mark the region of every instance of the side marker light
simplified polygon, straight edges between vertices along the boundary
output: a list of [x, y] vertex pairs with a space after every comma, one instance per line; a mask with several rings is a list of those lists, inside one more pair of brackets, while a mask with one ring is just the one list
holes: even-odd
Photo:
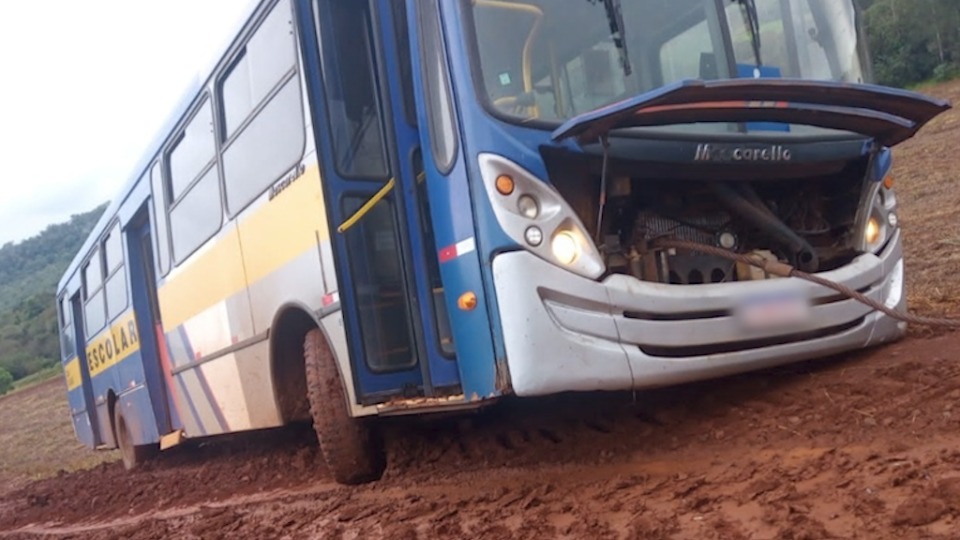
[[470, 311], [476, 308], [478, 302], [476, 294], [472, 292], [467, 292], [460, 296], [458, 300], [458, 306], [461, 310], [466, 311]]
[[515, 186], [514, 180], [510, 176], [506, 175], [501, 175], [496, 178], [495, 186], [497, 190], [501, 195], [508, 196], [514, 192]]

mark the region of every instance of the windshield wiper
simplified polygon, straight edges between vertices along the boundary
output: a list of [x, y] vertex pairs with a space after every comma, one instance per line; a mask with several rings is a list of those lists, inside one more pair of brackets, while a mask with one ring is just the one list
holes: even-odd
[[[605, 10], [611, 34], [614, 36], [614, 43], [619, 52], [621, 65], [625, 77], [631, 76], [632, 68], [629, 58], [625, 34], [625, 27], [622, 10], [621, 0], [603, 0]], [[599, 0], [587, 0], [592, 4], [596, 5]]]
[[761, 57], [761, 41], [759, 17], [755, 0], [737, 0], [741, 6], [747, 20], [748, 31], [750, 32], [751, 41], [757, 68], [761, 67], [763, 64]]

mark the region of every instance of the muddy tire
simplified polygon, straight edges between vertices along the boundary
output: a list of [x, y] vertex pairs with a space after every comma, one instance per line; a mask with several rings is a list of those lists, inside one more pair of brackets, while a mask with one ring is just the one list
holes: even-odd
[[126, 420], [122, 412], [119, 404], [114, 405], [113, 418], [114, 436], [121, 454], [123, 464], [126, 470], [131, 471], [137, 469], [156, 454], [158, 449], [156, 445], [135, 445]]
[[323, 335], [318, 328], [307, 332], [304, 343], [305, 368], [308, 396], [313, 423], [327, 467], [338, 482], [351, 485], [364, 483], [380, 479], [385, 468], [385, 455], [382, 442], [371, 424], [364, 419], [352, 418], [349, 413], [345, 391], [336, 363]]

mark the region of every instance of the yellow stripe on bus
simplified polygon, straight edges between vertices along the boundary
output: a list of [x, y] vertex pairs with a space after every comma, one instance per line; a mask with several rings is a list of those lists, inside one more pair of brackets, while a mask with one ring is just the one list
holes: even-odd
[[72, 391], [81, 386], [82, 382], [80, 367], [80, 362], [78, 357], [74, 357], [64, 365], [64, 373], [68, 391]]
[[106, 331], [94, 338], [86, 348], [86, 355], [90, 376], [94, 377], [120, 362], [139, 350], [140, 342], [133, 310], [130, 310], [127, 314], [121, 317]]
[[251, 285], [270, 275], [308, 250], [318, 251], [318, 241], [323, 242], [330, 240], [318, 166], [314, 165], [306, 170], [303, 175], [275, 198], [240, 223], [240, 233], [246, 260], [247, 279]]
[[[226, 225], [230, 230], [210, 246], [203, 249], [177, 271], [172, 273], [158, 293], [163, 325], [168, 332], [209, 308], [245, 290], [248, 283], [253, 284], [269, 275], [308, 250], [317, 250], [317, 242], [329, 240], [318, 166], [313, 165], [270, 200], [242, 219], [237, 227]], [[241, 249], [247, 256], [245, 262], [241, 254]]]
[[205, 309], [220, 302], [245, 288], [246, 284], [243, 270], [238, 231], [233, 224], [227, 224], [223, 234], [195, 254], [175, 272], [171, 273], [163, 287], [158, 290], [158, 294], [162, 320], [166, 331], [171, 330]]

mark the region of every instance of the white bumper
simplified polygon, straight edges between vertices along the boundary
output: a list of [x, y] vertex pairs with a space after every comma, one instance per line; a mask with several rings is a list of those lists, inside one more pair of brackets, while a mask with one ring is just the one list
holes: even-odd
[[[615, 390], [661, 386], [715, 377], [838, 353], [894, 340], [902, 336], [907, 326], [850, 299], [838, 297], [834, 291], [797, 279], [788, 279], [692, 286], [655, 284], [618, 274], [599, 283], [567, 272], [524, 251], [498, 255], [493, 261], [494, 277], [513, 392], [521, 396], [542, 395], [565, 391]], [[840, 269], [820, 274], [826, 278], [838, 282], [900, 309], [904, 309], [902, 253], [898, 234], [881, 255], [864, 255]], [[801, 294], [812, 300], [812, 316], [804, 323], [787, 329], [747, 332], [732, 314], [742, 298], [785, 290]]]

